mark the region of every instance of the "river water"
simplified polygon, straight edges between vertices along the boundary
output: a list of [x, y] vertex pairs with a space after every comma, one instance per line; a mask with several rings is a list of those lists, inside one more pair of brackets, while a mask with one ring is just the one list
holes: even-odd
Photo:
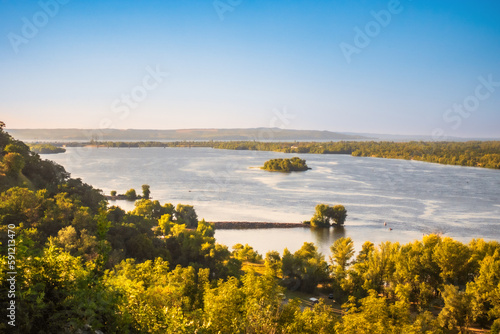
[[[288, 154], [273, 152], [219, 150], [208, 148], [109, 148], [68, 148], [66, 154], [42, 155], [64, 166], [72, 175], [108, 193], [113, 190], [123, 193], [133, 187], [140, 193], [142, 184], [150, 184], [152, 197], [163, 203], [168, 202], [194, 205], [199, 217], [211, 221], [249, 221], [298, 222], [311, 219], [316, 203], [343, 204], [349, 212], [344, 230], [314, 230], [307, 228], [239, 230], [217, 230], [215, 236], [218, 242], [231, 246], [237, 243], [247, 243], [263, 254], [269, 250], [283, 251], [286, 246], [292, 253], [305, 242], [314, 242], [324, 254], [328, 256], [330, 245], [341, 236], [352, 237], [358, 251], [365, 240], [377, 244], [383, 241], [397, 241], [405, 243], [422, 238], [422, 234], [439, 233], [466, 242], [474, 238], [500, 241], [500, 171], [487, 169], [443, 165], [401, 160], [355, 157], [344, 155]], [[311, 170], [287, 174], [266, 171], [259, 169], [266, 160], [294, 156], [306, 159]], [[134, 204], [120, 200], [117, 204], [128, 211]]]

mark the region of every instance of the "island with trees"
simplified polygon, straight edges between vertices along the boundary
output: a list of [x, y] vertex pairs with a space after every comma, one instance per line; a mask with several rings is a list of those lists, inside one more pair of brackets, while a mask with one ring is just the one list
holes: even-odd
[[324, 204], [318, 204], [315, 208], [315, 213], [310, 221], [304, 221], [303, 223], [312, 227], [328, 227], [332, 226], [337, 227], [343, 227], [347, 216], [347, 211], [343, 205], [337, 205], [331, 206]]
[[32, 144], [30, 145], [30, 149], [34, 152], [40, 154], [55, 154], [62, 153], [66, 152], [66, 149], [62, 147], [56, 146], [52, 144], [46, 143], [42, 143], [44, 144]]
[[[41, 158], [26, 145], [7, 134], [0, 123], [0, 284], [4, 295], [0, 300], [4, 321], [0, 322], [0, 333], [13, 332], [11, 322], [15, 321], [15, 333], [265, 333], [297, 334], [420, 333], [467, 333], [472, 327], [482, 333], [499, 334], [500, 327], [500, 242], [474, 239], [467, 243], [433, 234], [406, 244], [386, 241], [376, 245], [367, 240], [356, 254], [352, 238], [340, 238], [331, 245], [329, 254], [322, 254], [314, 243], [305, 242], [295, 253], [287, 249], [259, 254], [249, 245], [237, 244], [230, 248], [215, 241], [213, 224], [199, 219], [191, 205], [164, 203], [144, 198], [136, 201], [134, 209], [128, 212], [108, 204], [102, 191], [71, 177], [62, 166]], [[346, 211], [320, 204], [310, 222], [318, 225], [341, 224]], [[309, 303], [303, 296], [319, 298], [317, 303]], [[14, 304], [15, 312], [8, 310]], [[15, 291], [11, 298], [8, 291]]]
[[110, 192], [110, 196], [106, 196], [106, 199], [111, 200], [123, 200], [134, 201], [140, 199], [150, 199], [150, 186], [146, 184], [142, 185], [142, 196], [137, 194], [136, 189], [132, 188], [126, 191], [125, 194], [117, 194], [117, 190], [113, 190]]
[[269, 171], [285, 172], [300, 171], [305, 171], [311, 169], [307, 165], [305, 160], [298, 157], [294, 157], [290, 159], [286, 158], [272, 159], [265, 162], [263, 167], [260, 168]]

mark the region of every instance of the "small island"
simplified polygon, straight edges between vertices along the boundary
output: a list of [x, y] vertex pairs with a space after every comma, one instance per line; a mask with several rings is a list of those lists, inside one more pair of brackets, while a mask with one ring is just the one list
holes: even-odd
[[304, 171], [310, 169], [307, 165], [305, 160], [298, 157], [294, 157], [290, 159], [272, 159], [265, 162], [263, 167], [260, 168], [270, 171], [286, 172], [299, 171]]
[[52, 144], [34, 144], [30, 145], [30, 150], [36, 153], [41, 154], [55, 154], [62, 153], [66, 152], [66, 149], [61, 147], [56, 146]]

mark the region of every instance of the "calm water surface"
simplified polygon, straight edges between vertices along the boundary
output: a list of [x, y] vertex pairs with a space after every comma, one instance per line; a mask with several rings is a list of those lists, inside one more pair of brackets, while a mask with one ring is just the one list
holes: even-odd
[[[500, 241], [500, 171], [399, 160], [354, 157], [346, 155], [289, 154], [269, 152], [216, 150], [208, 148], [164, 148], [120, 149], [68, 148], [65, 154], [43, 156], [64, 166], [73, 175], [109, 194], [112, 189], [122, 193], [133, 187], [140, 193], [142, 184], [150, 184], [153, 198], [162, 202], [193, 204], [199, 217], [211, 221], [246, 221], [297, 222], [310, 219], [317, 203], [343, 204], [349, 213], [344, 230], [312, 230], [307, 228], [252, 230], [220, 230], [216, 232], [216, 241], [231, 246], [237, 243], [249, 244], [262, 253], [271, 250], [281, 251], [287, 246], [291, 252], [297, 250], [305, 241], [315, 242], [324, 254], [328, 254], [330, 245], [341, 236], [352, 236], [358, 250], [367, 239], [377, 244], [386, 240], [406, 243], [429, 233], [440, 233], [468, 243], [473, 237]], [[290, 174], [269, 172], [258, 169], [267, 159], [298, 156], [306, 160], [311, 170]], [[134, 205], [120, 200], [119, 205], [128, 210]]]

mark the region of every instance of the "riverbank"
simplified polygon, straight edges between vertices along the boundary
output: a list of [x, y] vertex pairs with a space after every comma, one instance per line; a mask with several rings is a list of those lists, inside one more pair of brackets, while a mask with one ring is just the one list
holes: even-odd
[[213, 222], [215, 229], [257, 229], [280, 228], [291, 228], [306, 227], [310, 226], [300, 223], [288, 223], [266, 222], [259, 222], [237, 221], [222, 221], [218, 222]]
[[439, 142], [431, 141], [426, 142], [420, 141], [400, 142], [378, 141], [360, 141], [300, 142], [294, 141], [282, 142], [232, 141], [140, 141], [132, 142], [124, 141], [74, 142], [54, 143], [58, 145], [63, 144], [67, 147], [132, 148], [153, 147], [208, 147], [218, 149], [260, 151], [270, 151], [286, 153], [315, 154], [335, 154], [350, 155], [358, 157], [375, 157], [379, 158], [412, 160], [451, 165], [500, 169], [500, 141]]

